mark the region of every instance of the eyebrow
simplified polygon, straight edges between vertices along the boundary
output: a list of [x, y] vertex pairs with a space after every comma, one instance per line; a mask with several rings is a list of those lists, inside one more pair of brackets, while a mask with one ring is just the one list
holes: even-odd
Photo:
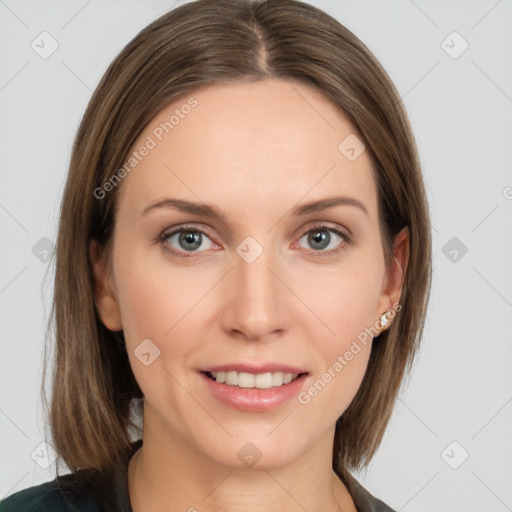
[[[225, 216], [215, 206], [205, 203], [197, 203], [179, 199], [165, 198], [154, 202], [143, 209], [141, 217], [153, 210], [160, 208], [172, 208], [183, 212], [216, 219], [225, 222]], [[333, 197], [302, 204], [292, 209], [291, 214], [296, 217], [318, 212], [338, 206], [353, 206], [368, 214], [368, 211], [362, 202], [356, 199], [348, 197]]]

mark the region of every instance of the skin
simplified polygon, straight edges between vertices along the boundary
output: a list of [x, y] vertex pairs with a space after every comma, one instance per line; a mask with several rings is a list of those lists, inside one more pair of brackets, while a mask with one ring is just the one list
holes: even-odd
[[[350, 346], [353, 340], [399, 300], [408, 256], [408, 231], [402, 231], [394, 240], [392, 265], [386, 269], [379, 227], [376, 188], [367, 151], [351, 162], [337, 149], [341, 141], [355, 130], [343, 114], [324, 96], [306, 85], [274, 79], [251, 83], [215, 84], [194, 92], [198, 104], [122, 181], [112, 249], [108, 254], [91, 242], [97, 305], [103, 323], [111, 330], [124, 330], [131, 366], [145, 397], [143, 446], [131, 459], [128, 470], [129, 493], [134, 512], [213, 511], [356, 511], [346, 487], [332, 470], [332, 447], [336, 420], [350, 404], [363, 379], [371, 349], [371, 341], [306, 405], [295, 398], [268, 412], [242, 412], [213, 399], [198, 372], [199, 368], [237, 361], [286, 363], [306, 369], [309, 373], [303, 389], [308, 389]], [[225, 221], [159, 207], [142, 216], [143, 208], [165, 197], [212, 204], [225, 214]], [[342, 205], [301, 217], [293, 217], [289, 211], [298, 204], [335, 196], [346, 196], [360, 201], [368, 212], [351, 205]], [[160, 244], [154, 242], [163, 233], [185, 222], [208, 232], [195, 252], [175, 235]], [[326, 248], [306, 235], [320, 220], [351, 235], [350, 242], [330, 231], [331, 240]], [[249, 235], [261, 245], [263, 253], [250, 264], [240, 257], [235, 249]], [[160, 356], [146, 367], [133, 353], [143, 339], [149, 339], [160, 349]], [[166, 107], [146, 128], [132, 148], [139, 148], [154, 129], [184, 103], [186, 98]], [[261, 451], [261, 459], [252, 468], [244, 465], [236, 454], [249, 441]], [[174, 255], [165, 249], [165, 243], [183, 254], [194, 254], [190, 259]]]

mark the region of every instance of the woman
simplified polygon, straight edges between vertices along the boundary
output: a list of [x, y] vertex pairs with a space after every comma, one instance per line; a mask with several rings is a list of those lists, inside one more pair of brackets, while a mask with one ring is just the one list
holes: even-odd
[[355, 35], [319, 9], [295, 0], [199, 0], [174, 9], [142, 30], [113, 61], [93, 95], [77, 133], [62, 205], [56, 253], [56, 274], [53, 312], [56, 334], [56, 363], [48, 415], [53, 447], [71, 472], [50, 482], [15, 493], [0, 504], [0, 510], [164, 511], [264, 510], [393, 511], [369, 493], [349, 472], [366, 467], [380, 444], [402, 380], [410, 369], [421, 337], [430, 284], [431, 260], [428, 210], [414, 138], [395, 87], [373, 55]]

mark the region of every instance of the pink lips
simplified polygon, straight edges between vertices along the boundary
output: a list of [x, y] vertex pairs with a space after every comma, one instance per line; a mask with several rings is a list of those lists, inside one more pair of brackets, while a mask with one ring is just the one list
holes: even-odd
[[[229, 406], [245, 412], [263, 412], [272, 410], [282, 405], [300, 392], [308, 376], [307, 371], [301, 368], [274, 363], [264, 364], [258, 366], [241, 363], [232, 363], [234, 364], [219, 365], [206, 368], [200, 370], [200, 375], [207, 386], [209, 391], [216, 399]], [[242, 388], [217, 382], [208, 376], [206, 372], [235, 371], [257, 374], [272, 372], [290, 373], [300, 375], [290, 383], [268, 389]]]
[[199, 371], [206, 372], [233, 371], [244, 372], [255, 374], [260, 374], [270, 372], [279, 372], [296, 374], [307, 373], [307, 370], [302, 368], [285, 365], [278, 363], [268, 363], [257, 365], [250, 365], [241, 362], [239, 363], [233, 363], [203, 368]]

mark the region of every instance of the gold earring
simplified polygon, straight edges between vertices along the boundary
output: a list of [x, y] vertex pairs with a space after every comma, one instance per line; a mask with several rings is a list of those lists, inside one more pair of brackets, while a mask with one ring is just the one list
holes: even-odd
[[391, 324], [391, 322], [390, 318], [388, 318], [392, 313], [391, 309], [386, 311], [386, 312], [381, 315], [379, 319], [379, 323], [381, 324], [381, 332], [389, 328]]

